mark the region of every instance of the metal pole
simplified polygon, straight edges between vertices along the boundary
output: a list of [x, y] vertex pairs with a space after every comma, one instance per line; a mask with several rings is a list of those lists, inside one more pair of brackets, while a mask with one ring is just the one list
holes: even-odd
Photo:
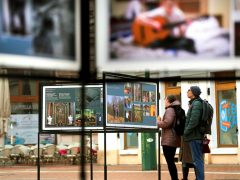
[[81, 93], [82, 107], [81, 106], [82, 110], [82, 112], [81, 129], [82, 127], [81, 132], [81, 169], [80, 178], [81, 180], [85, 180], [86, 179], [85, 172], [85, 148], [83, 147], [87, 146], [85, 144], [85, 119], [84, 115], [85, 103], [84, 99], [85, 97], [85, 83], [82, 83], [82, 88], [80, 89], [82, 89]]
[[40, 134], [38, 131], [38, 152], [37, 165], [37, 179], [40, 180]]
[[[106, 111], [105, 106], [106, 108], [106, 103], [107, 102], [103, 101], [103, 108], [104, 106], [103, 117], [104, 117], [103, 120], [103, 128], [104, 132], [103, 130], [104, 136], [104, 180], [107, 180], [107, 160], [106, 147], [107, 149], [106, 144], [106, 120], [107, 120], [106, 115]], [[104, 82], [103, 91], [103, 98], [106, 98], [106, 93], [105, 95], [106, 91], [106, 85]], [[105, 82], [105, 74], [103, 74], [103, 79]]]
[[106, 155], [107, 157], [106, 152], [106, 128], [104, 131], [104, 180], [107, 180], [107, 158]]
[[161, 180], [161, 160], [160, 155], [161, 157], [160, 145], [160, 141], [161, 131], [159, 131], [158, 134], [158, 180]]
[[93, 180], [93, 164], [92, 151], [92, 132], [90, 132], [90, 176], [91, 180]]

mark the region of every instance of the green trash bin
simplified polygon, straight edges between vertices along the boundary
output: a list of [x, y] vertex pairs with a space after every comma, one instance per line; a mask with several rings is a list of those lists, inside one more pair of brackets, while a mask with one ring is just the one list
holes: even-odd
[[156, 148], [156, 134], [154, 133], [142, 133], [141, 135], [142, 153], [142, 170], [157, 170], [157, 165]]

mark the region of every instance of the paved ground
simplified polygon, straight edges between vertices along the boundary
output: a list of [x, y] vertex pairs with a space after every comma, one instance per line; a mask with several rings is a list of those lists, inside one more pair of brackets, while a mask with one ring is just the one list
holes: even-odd
[[[142, 171], [142, 165], [128, 165], [110, 166], [110, 164], [107, 168], [107, 179], [110, 180], [158, 180], [158, 171]], [[42, 180], [80, 180], [80, 166], [74, 165], [42, 165], [40, 171], [41, 169], [40, 178]], [[240, 180], [240, 165], [205, 165], [205, 180], [221, 180], [225, 179], [232, 180]], [[37, 180], [37, 166], [18, 166], [10, 166], [0, 167], [0, 180]], [[100, 165], [94, 165], [93, 170], [93, 180], [104, 180], [104, 167]], [[166, 165], [161, 165], [161, 180], [170, 180]], [[89, 165], [85, 167], [86, 173], [86, 179], [90, 180], [90, 170]], [[190, 172], [189, 180], [194, 180], [195, 178], [194, 173], [192, 168]], [[181, 167], [179, 164], [178, 167], [179, 178], [183, 177], [182, 176]]]

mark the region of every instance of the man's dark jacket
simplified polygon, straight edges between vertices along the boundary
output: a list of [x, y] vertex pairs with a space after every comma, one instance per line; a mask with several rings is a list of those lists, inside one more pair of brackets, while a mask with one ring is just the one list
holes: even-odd
[[190, 106], [187, 113], [186, 121], [184, 131], [184, 136], [183, 134], [184, 141], [198, 140], [202, 140], [204, 136], [205, 135], [200, 132], [200, 123], [202, 116], [203, 108], [202, 106], [202, 102], [201, 98], [197, 98], [190, 100], [189, 103]]

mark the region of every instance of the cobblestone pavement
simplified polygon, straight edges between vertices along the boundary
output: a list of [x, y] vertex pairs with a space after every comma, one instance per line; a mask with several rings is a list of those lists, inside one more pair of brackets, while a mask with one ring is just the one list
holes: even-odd
[[[107, 168], [107, 179], [110, 180], [158, 180], [158, 171], [154, 170], [148, 171], [142, 171], [142, 165], [108, 165]], [[74, 165], [41, 165], [40, 172], [40, 180], [77, 180], [81, 179], [80, 176], [81, 169], [80, 166]], [[205, 180], [221, 180], [225, 179], [232, 180], [240, 180], [240, 165], [205, 165]], [[0, 167], [0, 180], [37, 180], [37, 166], [18, 166], [10, 166]], [[101, 165], [93, 165], [93, 180], [104, 180], [104, 167]], [[161, 180], [170, 180], [169, 174], [166, 165], [161, 165]], [[85, 179], [90, 180], [90, 169], [88, 164], [85, 169], [86, 175]], [[195, 178], [193, 169], [190, 169], [189, 180], [194, 180]], [[179, 176], [180, 180], [182, 176], [181, 165], [179, 164], [177, 165], [178, 169]]]

